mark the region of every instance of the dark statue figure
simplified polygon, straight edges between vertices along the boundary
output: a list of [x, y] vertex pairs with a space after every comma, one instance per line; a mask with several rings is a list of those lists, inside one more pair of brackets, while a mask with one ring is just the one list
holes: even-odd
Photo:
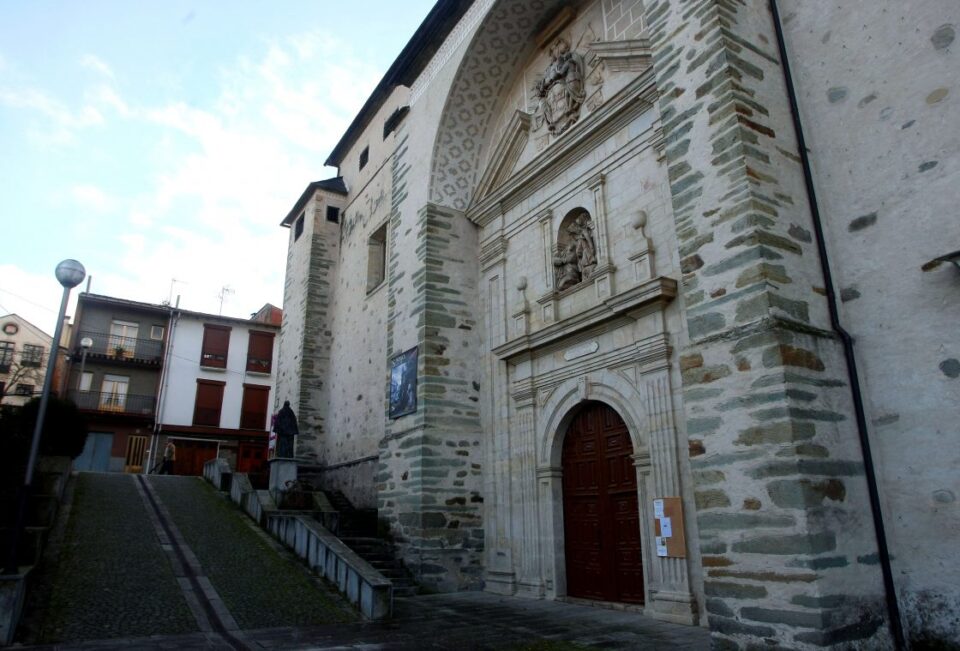
[[294, 437], [299, 434], [296, 416], [290, 406], [290, 401], [285, 401], [275, 420], [274, 429], [277, 435], [277, 441], [275, 457], [280, 458], [294, 458]]

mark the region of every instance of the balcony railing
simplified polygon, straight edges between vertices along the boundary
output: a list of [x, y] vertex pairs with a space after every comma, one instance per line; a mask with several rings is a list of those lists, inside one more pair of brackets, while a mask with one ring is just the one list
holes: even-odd
[[151, 395], [136, 395], [113, 392], [104, 392], [82, 391], [73, 390], [69, 392], [69, 397], [80, 410], [127, 415], [153, 416], [155, 412], [155, 397]]
[[94, 343], [88, 351], [88, 356], [101, 357], [152, 364], [157, 364], [161, 363], [163, 351], [163, 342], [159, 340], [129, 337], [100, 332], [80, 331], [78, 341], [88, 336]]

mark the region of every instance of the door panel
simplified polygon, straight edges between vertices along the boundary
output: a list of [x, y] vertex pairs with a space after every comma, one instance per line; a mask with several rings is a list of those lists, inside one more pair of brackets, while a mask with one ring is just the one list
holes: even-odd
[[642, 557], [638, 508], [636, 474], [631, 457], [633, 450], [626, 426], [614, 410], [601, 403], [589, 403], [572, 421], [564, 439], [563, 460], [564, 527], [567, 571], [567, 591], [570, 596], [617, 602], [644, 603]]
[[113, 433], [100, 433], [90, 432], [87, 437], [83, 451], [73, 462], [74, 469], [80, 471], [107, 472], [109, 468], [110, 455], [113, 439]]

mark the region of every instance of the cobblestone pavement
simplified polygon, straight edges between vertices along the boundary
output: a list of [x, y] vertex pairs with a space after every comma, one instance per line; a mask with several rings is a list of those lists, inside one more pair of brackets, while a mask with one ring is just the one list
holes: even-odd
[[235, 506], [200, 479], [165, 476], [152, 476], [148, 479], [169, 512], [173, 521], [232, 616], [241, 629], [269, 627], [311, 625], [354, 621], [359, 617], [337, 595], [309, 573], [294, 555], [276, 552], [270, 537], [258, 529]]
[[[248, 630], [237, 636], [245, 647], [252, 650], [269, 649], [307, 651], [573, 651], [593, 649], [648, 651], [671, 649], [706, 650], [710, 648], [708, 632], [701, 628], [662, 623], [635, 613], [541, 600], [534, 600], [472, 592], [466, 593], [420, 596], [396, 601], [396, 618], [387, 622], [368, 622], [310, 627], [295, 627]], [[112, 651], [129, 648], [153, 651], [176, 649], [180, 651], [235, 649], [213, 633], [176, 636], [120, 639], [44, 648], [61, 651]]]
[[58, 559], [49, 576], [51, 582], [50, 597], [39, 631], [39, 641], [49, 642], [193, 632], [198, 630], [166, 557], [155, 538], [141, 499], [129, 475], [77, 474], [71, 513]]
[[[311, 578], [300, 564], [208, 486], [193, 478], [154, 477], [139, 486], [131, 476], [80, 474], [60, 562], [50, 575], [56, 580], [44, 641], [58, 644], [22, 648], [64, 651], [169, 650], [177, 651], [247, 649], [393, 651], [577, 651], [583, 649], [655, 650], [660, 649], [709, 649], [709, 636], [703, 628], [660, 623], [636, 613], [549, 601], [504, 597], [477, 592], [421, 596], [395, 601], [395, 618], [385, 622], [361, 621], [321, 584]], [[198, 587], [218, 612], [214, 619], [227, 624], [213, 626], [198, 614], [189, 582]]]

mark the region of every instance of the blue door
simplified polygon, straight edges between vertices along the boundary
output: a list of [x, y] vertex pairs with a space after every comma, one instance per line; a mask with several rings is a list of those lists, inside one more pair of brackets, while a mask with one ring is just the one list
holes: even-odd
[[76, 471], [108, 472], [113, 433], [101, 433], [89, 432], [83, 452], [74, 461], [73, 466]]

